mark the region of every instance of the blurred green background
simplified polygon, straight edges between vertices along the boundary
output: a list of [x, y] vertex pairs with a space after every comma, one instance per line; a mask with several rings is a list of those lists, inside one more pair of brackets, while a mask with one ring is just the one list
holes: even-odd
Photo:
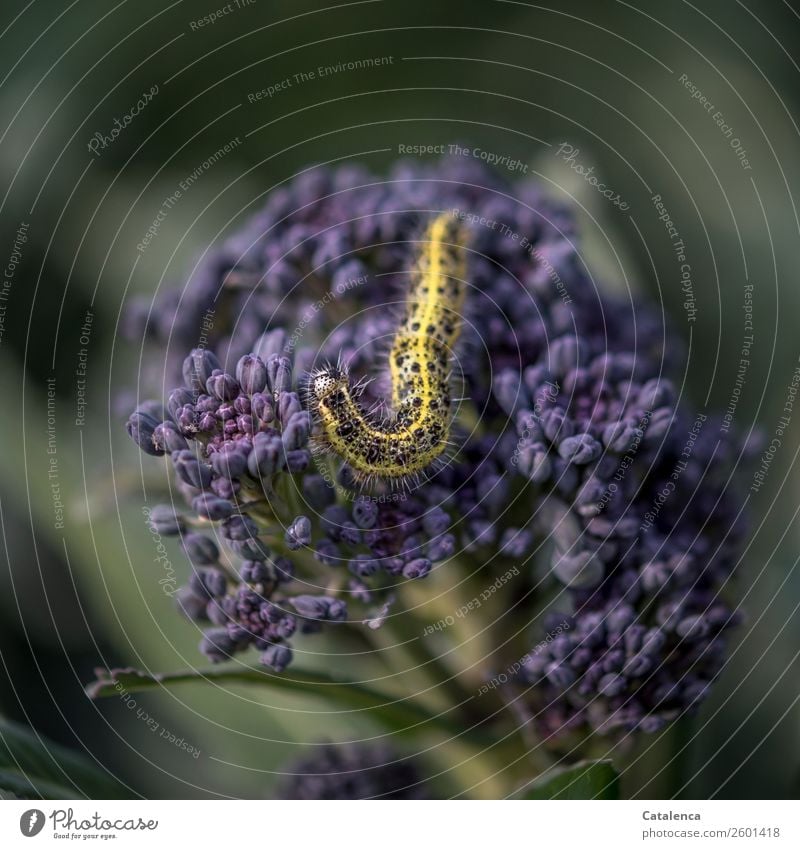
[[[725, 408], [733, 392], [744, 329], [744, 285], [752, 282], [756, 342], [734, 421], [745, 432], [758, 423], [771, 439], [800, 352], [797, 212], [800, 19], [790, 3], [716, 0], [686, 3], [578, 1], [558, 3], [366, 0], [329, 6], [298, 0], [242, 0], [210, 25], [195, 23], [224, 3], [78, 0], [69, 3], [3, 2], [0, 24], [0, 261], [19, 259], [5, 293], [0, 358], [3, 410], [0, 420], [0, 490], [3, 540], [0, 597], [0, 711], [75, 749], [86, 750], [139, 794], [164, 797], [269, 796], [274, 771], [306, 740], [370, 736], [353, 718], [322, 724], [309, 705], [253, 691], [187, 687], [136, 699], [148, 714], [201, 752], [198, 757], [161, 741], [119, 699], [94, 705], [82, 692], [95, 666], [131, 665], [152, 670], [180, 669], [198, 662], [196, 630], [178, 616], [157, 582], [163, 575], [141, 513], [140, 453], [124, 436], [125, 391], [135, 390], [138, 354], [119, 340], [119, 313], [130, 296], [183, 280], [199, 252], [238, 226], [272, 186], [313, 163], [355, 158], [380, 173], [397, 157], [398, 145], [460, 143], [520, 159], [559, 196], [575, 198], [590, 268], [607, 284], [649, 291], [673, 319], [675, 342], [689, 352], [683, 387], [691, 402]], [[697, 720], [643, 743], [628, 755], [623, 793], [645, 797], [794, 797], [800, 789], [798, 505], [798, 422], [792, 422], [762, 490], [752, 497], [754, 534], [736, 583], [749, 617], [725, 672]], [[680, 231], [692, 269], [697, 321], [688, 322], [672, 244], [650, 198], [658, 193]], [[136, 249], [166, 197], [213, 152], [236, 137], [242, 142], [195, 181], [169, 213], [144, 255]], [[555, 153], [569, 143], [629, 207], [613, 206]], [[156, 84], [159, 93], [97, 156], [86, 147], [96, 133], [106, 134]], [[88, 346], [86, 423], [76, 427], [78, 352]], [[380, 67], [345, 69], [304, 81], [293, 75], [369, 57], [386, 57]], [[50, 460], [56, 456], [63, 528], [54, 508]], [[54, 429], [48, 434], [47, 379], [55, 377]], [[289, 78], [290, 84], [261, 99], [249, 96]], [[88, 309], [93, 315], [89, 346], [80, 341]], [[186, 566], [178, 548], [169, 547], [179, 578]], [[708, 110], [685, 82], [690, 81], [714, 107]]]

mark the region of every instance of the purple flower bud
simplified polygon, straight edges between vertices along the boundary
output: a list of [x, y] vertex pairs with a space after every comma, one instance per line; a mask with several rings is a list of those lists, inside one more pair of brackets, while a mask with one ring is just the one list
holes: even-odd
[[200, 413], [210, 412], [216, 414], [224, 409], [226, 405], [221, 405], [219, 399], [207, 394], [199, 394], [194, 403], [189, 406], [193, 406], [196, 411]]
[[260, 656], [260, 660], [263, 665], [270, 668], [279, 673], [284, 671], [290, 664], [293, 658], [293, 653], [291, 648], [284, 644], [271, 644], [267, 648]]
[[690, 706], [695, 706], [707, 698], [710, 688], [710, 682], [698, 679], [688, 681], [683, 689], [683, 698], [686, 704]]
[[676, 412], [672, 407], [657, 409], [651, 416], [643, 437], [645, 442], [652, 444], [661, 442], [674, 424]]
[[653, 660], [648, 654], [635, 654], [626, 661], [623, 667], [623, 672], [626, 676], [633, 677], [641, 677], [648, 674], [653, 669]]
[[574, 424], [565, 414], [560, 408], [553, 408], [545, 411], [541, 417], [541, 426], [548, 440], [552, 442], [557, 442], [572, 436], [574, 432]]
[[268, 384], [274, 396], [278, 399], [282, 393], [290, 390], [292, 382], [292, 365], [291, 361], [288, 357], [276, 356], [271, 356], [266, 362], [268, 377]]
[[612, 642], [636, 621], [636, 611], [629, 605], [625, 604], [616, 605], [606, 616], [606, 628]]
[[[302, 405], [296, 392], [283, 391], [276, 399], [278, 404], [278, 417], [284, 428], [286, 428], [291, 418], [297, 414], [303, 414]], [[308, 412], [303, 415], [309, 416]]]
[[602, 434], [602, 440], [604, 445], [611, 451], [615, 453], [622, 454], [626, 452], [632, 448], [636, 440], [640, 440], [643, 435], [643, 431], [639, 428], [627, 422], [615, 422], [605, 427]]
[[200, 517], [208, 519], [212, 521], [217, 521], [228, 518], [233, 513], [234, 505], [228, 500], [217, 496], [211, 493], [204, 493], [195, 497], [192, 501], [192, 508]]
[[308, 505], [316, 511], [320, 511], [332, 504], [335, 499], [335, 491], [320, 474], [310, 474], [304, 476], [302, 480], [302, 485], [303, 495]]
[[653, 412], [658, 408], [671, 405], [674, 394], [673, 387], [669, 381], [657, 378], [653, 378], [644, 384], [639, 392], [637, 400], [638, 405], [644, 410]]
[[506, 415], [511, 416], [519, 404], [527, 402], [526, 400], [519, 373], [513, 370], [509, 369], [500, 372], [494, 378], [492, 385], [493, 395]]
[[280, 328], [264, 332], [257, 341], [254, 348], [254, 355], [266, 363], [269, 358], [273, 355], [278, 355], [284, 352], [288, 338], [286, 332]]
[[640, 521], [637, 517], [624, 517], [616, 520], [600, 516], [590, 519], [587, 523], [586, 528], [592, 534], [599, 537], [608, 538], [630, 539], [636, 536], [639, 531]]
[[199, 646], [201, 652], [213, 662], [222, 662], [227, 660], [240, 648], [236, 641], [232, 639], [226, 628], [215, 628], [206, 632]]
[[552, 473], [552, 465], [545, 446], [540, 443], [534, 443], [521, 448], [518, 458], [518, 468], [521, 473], [535, 483], [542, 483], [549, 479]]
[[432, 566], [431, 560], [425, 558], [415, 558], [406, 564], [403, 568], [402, 573], [405, 578], [410, 579], [424, 578], [430, 573]]
[[251, 584], [263, 583], [271, 579], [270, 569], [266, 563], [256, 560], [245, 560], [240, 567], [240, 575], [243, 582]]
[[352, 546], [358, 546], [361, 542], [361, 532], [353, 522], [348, 520], [343, 522], [338, 531], [338, 535], [340, 540], [345, 543]]
[[203, 621], [207, 619], [206, 611], [207, 597], [201, 597], [197, 595], [187, 585], [179, 588], [175, 594], [176, 603], [179, 610], [189, 619], [193, 621]]
[[661, 716], [654, 714], [643, 717], [639, 723], [639, 728], [645, 733], [655, 733], [663, 729], [666, 724], [666, 720]]
[[612, 697], [620, 695], [626, 689], [626, 680], [623, 676], [616, 673], [610, 673], [603, 676], [600, 680], [598, 686], [599, 692], [607, 696]]
[[156, 457], [164, 454], [164, 449], [155, 443], [154, 436], [155, 431], [159, 426], [159, 422], [151, 415], [145, 412], [137, 411], [130, 416], [127, 423], [127, 431], [130, 438], [146, 453]]
[[500, 550], [505, 556], [517, 559], [525, 557], [530, 551], [532, 547], [534, 539], [531, 531], [527, 529], [511, 528], [507, 528], [503, 533], [500, 543]]
[[587, 518], [600, 514], [607, 506], [614, 494], [608, 490], [608, 484], [597, 477], [589, 476], [576, 494], [573, 507], [580, 515]]
[[[200, 418], [197, 427], [198, 431], [204, 433], [211, 433], [217, 429], [218, 421], [216, 417], [213, 413], [204, 413]], [[183, 417], [182, 421], [185, 421], [185, 417]]]
[[310, 414], [306, 411], [297, 411], [292, 414], [288, 421], [282, 417], [284, 424], [282, 438], [284, 450], [288, 452], [295, 450], [304, 448], [307, 443], [311, 430], [311, 421]]
[[152, 441], [160, 453], [171, 453], [174, 451], [187, 450], [188, 444], [186, 440], [173, 422], [167, 421], [158, 425], [153, 432]]
[[207, 380], [206, 387], [208, 394], [222, 401], [230, 402], [234, 400], [240, 391], [239, 386], [234, 377], [219, 370], [215, 370]]
[[340, 505], [334, 504], [324, 510], [322, 517], [322, 529], [332, 540], [337, 541], [341, 539], [341, 531], [345, 522], [349, 522], [349, 517], [347, 511]]
[[154, 506], [150, 512], [148, 517], [150, 527], [153, 532], [165, 536], [173, 536], [184, 532], [185, 528], [185, 523], [183, 517], [178, 514], [172, 505], [163, 504]]
[[375, 526], [378, 516], [378, 505], [372, 498], [361, 496], [355, 500], [352, 510], [353, 520], [358, 527], [364, 529], [369, 529]]
[[211, 455], [210, 459], [212, 467], [215, 473], [229, 479], [236, 479], [243, 475], [247, 467], [247, 457], [246, 448], [239, 448], [235, 443], [229, 442], [223, 444], [222, 448]]
[[232, 516], [223, 522], [220, 529], [222, 534], [226, 539], [238, 541], [246, 540], [258, 536], [259, 532], [258, 526], [247, 514], [238, 514]]
[[675, 629], [677, 634], [681, 637], [687, 639], [695, 639], [705, 637], [709, 634], [711, 629], [709, 624], [702, 615], [691, 615], [685, 617], [679, 621]]
[[183, 547], [191, 563], [196, 566], [202, 566], [215, 564], [218, 560], [219, 556], [219, 550], [213, 540], [204, 534], [196, 533], [190, 533], [183, 537]]
[[549, 353], [548, 362], [549, 369], [553, 376], [561, 379], [578, 366], [578, 342], [574, 336], [564, 336], [552, 342]]
[[516, 431], [519, 437], [526, 442], [539, 442], [545, 438], [544, 433], [539, 423], [538, 418], [533, 411], [524, 408], [517, 413], [515, 421]]
[[430, 537], [439, 536], [449, 529], [450, 525], [450, 516], [440, 507], [437, 506], [425, 513], [422, 520], [423, 529]]
[[272, 557], [272, 553], [268, 545], [262, 540], [256, 537], [243, 540], [228, 540], [226, 545], [243, 559], [266, 561]]
[[177, 421], [177, 417], [180, 410], [184, 407], [193, 405], [195, 398], [194, 394], [189, 390], [183, 387], [175, 389], [169, 394], [167, 408], [169, 414], [173, 421]]
[[267, 424], [273, 421], [275, 417], [273, 402], [270, 396], [260, 393], [255, 393], [251, 399], [251, 413], [260, 424]]
[[188, 389], [196, 391], [205, 389], [207, 382], [213, 371], [220, 369], [220, 363], [214, 354], [204, 349], [193, 349], [183, 362], [183, 376], [185, 384]]
[[366, 554], [358, 554], [355, 558], [350, 561], [348, 568], [351, 573], [358, 577], [367, 578], [372, 576], [379, 571], [380, 565], [378, 562]]
[[193, 592], [201, 598], [204, 594], [209, 598], [220, 598], [226, 593], [227, 583], [224, 573], [219, 569], [210, 566], [197, 568], [190, 577], [189, 585]]
[[456, 538], [451, 534], [444, 534], [430, 540], [427, 544], [425, 550], [428, 559], [434, 563], [438, 563], [447, 560], [453, 556], [456, 550]]
[[267, 372], [266, 367], [263, 361], [260, 357], [252, 355], [246, 355], [239, 360], [236, 367], [236, 378], [243, 391], [248, 395], [263, 392], [267, 384]]
[[312, 527], [311, 520], [306, 516], [301, 515], [295, 518], [291, 525], [287, 529], [285, 533], [285, 541], [288, 548], [293, 551], [309, 545], [311, 540]]
[[597, 586], [604, 577], [604, 565], [588, 551], [582, 551], [574, 555], [557, 555], [553, 567], [554, 574], [560, 581], [570, 587], [584, 589]]
[[346, 604], [341, 600], [325, 596], [300, 595], [292, 598], [290, 602], [301, 616], [312, 620], [343, 621], [347, 618]]
[[602, 452], [602, 447], [594, 438], [587, 434], [582, 434], [565, 438], [559, 443], [558, 450], [561, 457], [578, 465], [584, 465], [596, 459]]
[[476, 546], [487, 545], [491, 545], [494, 541], [497, 535], [497, 527], [496, 522], [484, 519], [478, 519], [469, 523], [469, 529], [471, 537], [467, 544], [470, 549]]
[[198, 489], [205, 489], [209, 487], [213, 477], [212, 470], [209, 466], [199, 461], [192, 451], [187, 450], [174, 452], [171, 456], [173, 467], [180, 478], [189, 485]]
[[279, 556], [272, 559], [272, 566], [278, 583], [289, 583], [295, 578], [295, 570], [293, 562], [286, 557]]
[[290, 474], [299, 474], [305, 471], [310, 464], [311, 460], [310, 452], [306, 449], [299, 449], [286, 452], [285, 457], [285, 463], [286, 471]]
[[251, 451], [247, 462], [250, 475], [257, 480], [268, 479], [280, 469], [282, 454], [282, 444], [279, 437], [265, 434], [258, 434], [254, 437]]
[[340, 296], [356, 286], [366, 277], [366, 270], [364, 265], [358, 260], [352, 259], [347, 261], [334, 272], [332, 279], [332, 291], [336, 294]]
[[385, 573], [393, 577], [398, 577], [402, 574], [405, 563], [402, 557], [384, 557], [381, 561], [381, 565]]
[[545, 674], [548, 680], [556, 687], [561, 690], [566, 690], [575, 682], [575, 673], [569, 666], [562, 662], [555, 662], [548, 665], [545, 670]]
[[336, 566], [341, 565], [343, 559], [340, 551], [336, 543], [329, 539], [324, 538], [316, 545], [314, 556], [317, 561], [327, 566]]

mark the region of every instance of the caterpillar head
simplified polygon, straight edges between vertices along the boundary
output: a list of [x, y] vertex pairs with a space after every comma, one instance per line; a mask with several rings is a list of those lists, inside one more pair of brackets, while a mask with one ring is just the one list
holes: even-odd
[[308, 387], [311, 397], [317, 404], [324, 401], [328, 398], [335, 392], [347, 386], [347, 377], [341, 369], [334, 367], [327, 367], [316, 372], [310, 376]]

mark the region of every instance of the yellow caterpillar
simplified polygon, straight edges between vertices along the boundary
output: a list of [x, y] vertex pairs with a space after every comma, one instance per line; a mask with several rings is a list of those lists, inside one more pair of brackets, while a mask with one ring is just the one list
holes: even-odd
[[422, 248], [411, 272], [411, 284], [402, 320], [395, 336], [389, 358], [392, 389], [392, 414], [377, 416], [364, 412], [356, 399], [358, 393], [351, 388], [346, 370], [340, 367], [326, 367], [310, 375], [309, 400], [321, 426], [323, 444], [343, 458], [362, 481], [385, 477], [393, 482], [415, 477], [438, 458], [448, 445], [451, 413], [449, 366], [451, 353], [460, 333], [462, 308], [465, 295], [465, 231], [462, 223], [451, 214], [441, 214], [432, 220], [423, 238]]

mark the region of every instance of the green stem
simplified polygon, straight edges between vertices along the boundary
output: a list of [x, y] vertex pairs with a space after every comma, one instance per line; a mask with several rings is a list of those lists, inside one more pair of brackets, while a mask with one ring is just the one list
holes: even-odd
[[[381, 721], [399, 734], [431, 730], [453, 735], [452, 708], [447, 712], [434, 713], [409, 700], [395, 697], [360, 682], [341, 682], [321, 673], [298, 671], [277, 675], [264, 670], [252, 668], [238, 669], [213, 668], [206, 670], [189, 670], [178, 672], [153, 674], [133, 669], [119, 669], [98, 671], [98, 678], [86, 687], [87, 695], [92, 699], [117, 695], [121, 693], [153, 690], [176, 685], [194, 683], [240, 684], [266, 686], [277, 690], [321, 697], [349, 707], [352, 712], [374, 711], [376, 720]], [[474, 745], [485, 746], [491, 744], [490, 740], [477, 732], [469, 731], [465, 735]]]

